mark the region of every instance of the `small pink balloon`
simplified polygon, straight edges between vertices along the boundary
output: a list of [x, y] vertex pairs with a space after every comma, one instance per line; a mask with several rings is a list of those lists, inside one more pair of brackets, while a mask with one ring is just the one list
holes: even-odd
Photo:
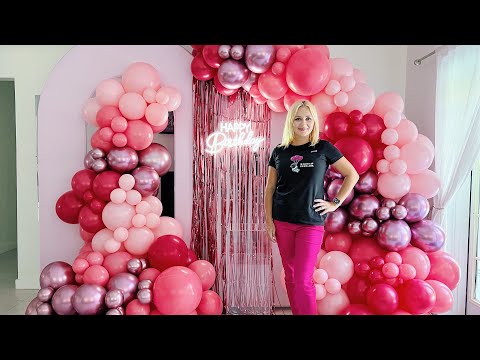
[[122, 85], [126, 92], [135, 92], [139, 94], [143, 94], [143, 91], [148, 88], [152, 88], [157, 91], [160, 87], [160, 76], [157, 70], [151, 65], [147, 63], [141, 62], [136, 62], [129, 65], [125, 71], [122, 76]]
[[123, 227], [120, 227], [116, 229], [113, 234], [113, 237], [116, 241], [121, 242], [125, 241], [128, 237], [128, 231], [127, 229]]
[[108, 272], [111, 277], [119, 273], [127, 272], [127, 265], [128, 261], [132, 258], [132, 255], [125, 251], [120, 251], [106, 256], [102, 265]]
[[318, 301], [323, 299], [327, 294], [327, 292], [325, 287], [323, 284], [315, 283], [314, 286], [315, 286], [316, 296], [316, 300]]
[[159, 226], [160, 224], [160, 216], [154, 213], [150, 213], [146, 215], [146, 226], [151, 229], [153, 229]]
[[125, 174], [121, 176], [119, 180], [119, 187], [126, 191], [133, 189], [134, 185], [135, 185], [135, 181], [134, 177], [130, 174]]
[[331, 79], [325, 88], [325, 93], [328, 95], [333, 96], [337, 94], [341, 89], [341, 85], [340, 85], [339, 81]]
[[150, 87], [149, 87], [144, 90], [142, 95], [146, 102], [150, 104], [155, 102], [157, 93], [156, 90]]
[[144, 201], [142, 201], [136, 205], [136, 210], [137, 214], [142, 214], [146, 216], [148, 214], [152, 212], [152, 208], [150, 204], [146, 201], [142, 200]]
[[111, 128], [113, 131], [118, 133], [118, 132], [122, 133], [123, 132], [127, 129], [128, 124], [126, 119], [124, 117], [120, 116], [117, 116], [113, 118], [111, 122]]
[[151, 207], [153, 212], [158, 215], [161, 216], [163, 210], [163, 206], [161, 202], [157, 197], [153, 196], [149, 196], [143, 199], [149, 203]]
[[156, 96], [156, 102], [160, 104], [166, 105], [169, 101], [170, 98], [168, 92], [169, 91], [164, 88], [161, 88], [157, 91]]
[[132, 223], [134, 227], [140, 228], [146, 225], [146, 219], [145, 215], [141, 214], [136, 214], [132, 219]]
[[399, 158], [400, 156], [400, 148], [395, 145], [389, 145], [383, 150], [383, 154], [386, 160], [391, 161], [392, 161]]
[[134, 206], [138, 205], [142, 200], [142, 197], [140, 193], [136, 190], [128, 190], [126, 194], [126, 202], [131, 205]]
[[125, 146], [126, 145], [127, 145], [128, 140], [125, 134], [121, 133], [115, 133], [112, 138], [112, 142], [114, 146], [120, 148]]
[[223, 304], [221, 299], [219, 295], [215, 292], [211, 290], [203, 291], [201, 299], [196, 309], [197, 315], [221, 315], [223, 311]]
[[156, 279], [160, 273], [160, 272], [158, 269], [154, 268], [146, 268], [140, 273], [139, 278], [140, 281], [147, 280], [151, 280], [149, 281], [155, 282]]
[[395, 264], [390, 262], [386, 262], [383, 266], [382, 268], [382, 272], [385, 277], [385, 278], [389, 279], [390, 278], [396, 278], [399, 274], [399, 269], [398, 265]]
[[316, 269], [313, 274], [313, 280], [318, 284], [325, 284], [328, 278], [328, 273], [323, 269]]
[[168, 111], [174, 111], [178, 109], [178, 108], [181, 104], [181, 95], [177, 89], [172, 87], [162, 87], [163, 91], [169, 96], [168, 101], [165, 105]]
[[339, 281], [337, 279], [333, 278], [328, 278], [324, 285], [327, 292], [331, 294], [336, 294], [340, 291], [341, 287], [341, 285]]
[[112, 202], [118, 204], [123, 203], [126, 199], [126, 191], [120, 188], [116, 188], [118, 189], [114, 189], [110, 194], [110, 198]]
[[83, 274], [85, 271], [90, 265], [87, 260], [83, 259], [77, 258], [72, 264], [73, 271], [77, 274]]
[[187, 267], [192, 270], [197, 274], [201, 281], [202, 285], [202, 290], [205, 291], [210, 289], [213, 285], [215, 281], [216, 274], [215, 269], [211, 263], [205, 260], [196, 260]]
[[354, 89], [356, 82], [353, 76], [345, 76], [340, 79], [341, 90], [345, 92], [348, 92]]
[[102, 81], [97, 85], [96, 90], [96, 98], [98, 103], [102, 106], [106, 106], [110, 105], [117, 106], [120, 98], [125, 92], [125, 91], [122, 85], [118, 80], [114, 79], [107, 79]]
[[135, 299], [128, 303], [128, 304], [125, 310], [126, 315], [149, 315], [150, 313], [150, 304], [145, 304], [141, 303], [138, 299]]
[[384, 123], [387, 128], [395, 128], [400, 124], [401, 118], [401, 113], [400, 113], [397, 111], [393, 110], [386, 113], [384, 119]]
[[109, 274], [108, 272], [103, 266], [99, 265], [92, 265], [87, 269], [83, 275], [83, 279], [85, 284], [95, 284], [99, 285], [103, 287], [108, 283], [109, 278]]
[[389, 262], [392, 263], [396, 264], [398, 266], [402, 264], [402, 259], [401, 255], [397, 252], [390, 252], [386, 254], [384, 258], [387, 263]]

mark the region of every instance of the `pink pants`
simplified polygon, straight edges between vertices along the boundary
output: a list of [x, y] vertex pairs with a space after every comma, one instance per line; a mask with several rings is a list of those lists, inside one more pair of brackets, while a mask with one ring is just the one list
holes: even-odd
[[322, 243], [324, 232], [324, 226], [296, 224], [274, 220], [275, 228], [275, 235], [279, 248], [283, 266], [285, 273], [285, 282], [290, 303], [293, 315], [317, 315], [316, 298], [316, 292], [312, 277], [317, 257]]

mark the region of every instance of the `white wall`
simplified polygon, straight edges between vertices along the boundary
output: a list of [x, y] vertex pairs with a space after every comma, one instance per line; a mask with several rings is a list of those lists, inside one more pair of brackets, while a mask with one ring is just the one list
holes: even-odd
[[48, 46], [38, 45], [34, 46], [24, 45], [0, 45], [0, 78], [14, 79], [15, 83], [16, 138], [17, 188], [17, 228], [18, 278], [16, 282], [16, 288], [37, 288], [40, 264], [39, 253], [39, 235], [37, 194], [36, 138], [35, 97], [40, 93], [49, 73], [60, 59], [72, 46], [68, 45]]
[[0, 254], [15, 249], [17, 245], [16, 212], [16, 166], [15, 143], [15, 112], [14, 81], [0, 79], [0, 167], [2, 174], [0, 177]]
[[[405, 97], [407, 45], [329, 45], [331, 58], [344, 58], [351, 62], [354, 67], [362, 71], [366, 77], [369, 85], [374, 91], [376, 96], [387, 91], [393, 91]], [[274, 276], [276, 292], [275, 297], [275, 306], [288, 306], [288, 299], [284, 290], [280, 283], [279, 278], [281, 263], [277, 245], [273, 245]], [[284, 122], [286, 113], [272, 113], [271, 140], [271, 146], [272, 150], [281, 140]]]
[[[420, 58], [436, 49], [440, 45], [409, 45], [407, 52], [405, 114], [408, 119], [415, 123], [420, 133], [426, 136], [435, 144], [435, 103], [436, 81], [436, 56], [434, 55], [422, 61], [421, 65], [417, 66], [413, 64], [414, 60]], [[469, 225], [470, 187], [470, 178], [468, 178], [454, 196], [451, 201], [451, 205], [447, 213], [447, 229], [443, 229], [448, 235], [443, 250], [456, 259], [461, 269], [461, 277], [459, 285], [453, 292], [454, 298], [454, 307], [446, 314], [458, 315], [465, 314], [465, 305], [466, 295]], [[435, 170], [434, 162], [430, 169]]]

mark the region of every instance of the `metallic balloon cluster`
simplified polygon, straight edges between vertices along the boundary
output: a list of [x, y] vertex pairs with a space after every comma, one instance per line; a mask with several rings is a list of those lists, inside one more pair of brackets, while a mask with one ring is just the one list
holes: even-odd
[[[360, 178], [354, 189], [347, 197], [340, 208], [333, 212], [328, 214], [325, 224], [325, 231], [332, 233], [342, 232], [346, 225], [347, 232], [355, 236], [374, 237], [377, 243], [387, 251], [400, 251], [410, 245], [417, 247], [426, 252], [433, 252], [441, 249], [445, 242], [445, 234], [439, 225], [429, 220], [425, 220], [430, 210], [429, 202], [423, 195], [415, 193], [409, 193], [398, 200], [383, 198], [376, 192], [377, 188], [378, 176], [374, 171], [368, 169]], [[331, 200], [335, 197], [343, 183], [342, 176], [332, 168], [328, 168], [325, 181], [327, 198]]]

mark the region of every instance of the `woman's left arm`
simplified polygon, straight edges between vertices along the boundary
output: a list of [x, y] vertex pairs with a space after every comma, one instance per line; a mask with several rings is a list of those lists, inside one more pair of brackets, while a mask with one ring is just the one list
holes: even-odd
[[315, 204], [313, 205], [317, 212], [322, 211], [320, 214], [322, 215], [326, 213], [334, 211], [340, 206], [350, 193], [359, 179], [359, 175], [353, 166], [344, 156], [339, 159], [333, 165], [338, 172], [344, 176], [344, 181], [336, 196], [340, 200], [340, 204], [336, 205], [335, 203], [323, 200], [324, 199], [314, 199]]

